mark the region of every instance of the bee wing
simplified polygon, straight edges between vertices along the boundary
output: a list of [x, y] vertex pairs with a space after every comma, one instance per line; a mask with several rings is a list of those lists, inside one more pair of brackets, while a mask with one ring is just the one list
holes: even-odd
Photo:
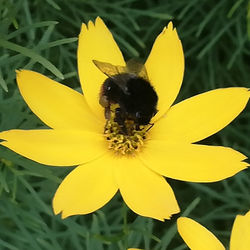
[[126, 67], [117, 65], [117, 66], [111, 64], [106, 62], [96, 61], [98, 60], [93, 60], [93, 62], [99, 70], [109, 77], [111, 77], [118, 74], [125, 73], [126, 71]]
[[[118, 75], [123, 73], [127, 73], [127, 67], [123, 66], [115, 65], [110, 64], [110, 63], [93, 60], [93, 62], [99, 70], [105, 74], [107, 76], [111, 78], [115, 75]], [[116, 83], [123, 91], [125, 94], [127, 91], [126, 85], [126, 81], [123, 77], [119, 77], [119, 81], [116, 81]], [[102, 97], [100, 100], [101, 103], [100, 104], [105, 107], [106, 100], [104, 98], [106, 97]]]
[[[148, 80], [148, 78], [145, 66], [136, 60], [134, 59], [130, 59], [126, 64], [126, 66], [114, 65], [106, 62], [102, 62], [97, 60], [93, 60], [93, 62], [97, 68], [107, 76], [111, 78], [116, 75], [118, 75], [124, 73], [134, 74], [135, 76], [139, 76], [147, 80]], [[119, 76], [119, 81], [116, 81], [116, 84], [122, 89], [125, 94], [127, 94], [127, 85], [126, 85], [128, 76]]]
[[143, 64], [139, 62], [135, 59], [131, 59], [126, 63], [127, 71], [128, 73], [132, 73], [145, 79], [148, 80], [148, 77], [146, 69], [144, 65], [145, 64]]

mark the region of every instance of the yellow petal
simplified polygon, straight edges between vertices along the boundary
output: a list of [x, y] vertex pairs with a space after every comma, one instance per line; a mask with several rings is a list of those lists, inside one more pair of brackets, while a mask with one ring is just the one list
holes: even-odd
[[162, 32], [157, 38], [154, 43], [153, 47], [149, 56], [145, 64], [148, 76], [150, 81], [154, 87], [157, 93], [159, 99], [157, 108], [158, 112], [153, 120], [156, 120], [165, 113], [174, 101], [180, 89], [182, 83], [184, 71], [184, 56], [181, 42], [179, 39], [176, 29], [173, 29], [173, 25], [171, 21], [166, 28], [164, 28]]
[[172, 144], [165, 141], [152, 141], [147, 142], [144, 149], [140, 154], [141, 160], [150, 168], [160, 174], [170, 178], [187, 181], [196, 182], [212, 182], [221, 180], [232, 176], [242, 170], [246, 168], [248, 164], [242, 161], [247, 158], [241, 153], [230, 148], [218, 146], [212, 146], [193, 144]]
[[106, 155], [94, 161], [88, 163], [84, 165], [80, 165], [69, 174], [62, 182], [57, 190], [53, 200], [53, 207], [55, 215], [62, 212], [62, 219], [72, 215], [81, 214], [87, 214], [95, 211], [103, 206], [114, 196], [118, 189], [113, 175], [113, 165], [110, 164], [110, 161]]
[[174, 214], [179, 213], [179, 208], [175, 197], [172, 189], [163, 177], [157, 174], [150, 170], [141, 163], [138, 159], [133, 157], [130, 158], [124, 157], [120, 158], [117, 158], [115, 162], [116, 166], [116, 175], [118, 186], [120, 190], [122, 196], [126, 204], [136, 213], [140, 215], [153, 218], [164, 221], [164, 219], [170, 219], [171, 215]]
[[187, 99], [173, 106], [165, 115], [152, 129], [152, 137], [156, 139], [165, 139], [169, 141], [196, 142], [205, 138], [217, 132], [226, 126], [239, 115], [241, 111], [245, 108], [250, 96], [248, 89], [244, 88], [233, 87], [233, 88], [216, 89]]
[[189, 218], [185, 217], [181, 217], [177, 219], [177, 225], [178, 231], [181, 236], [185, 242], [191, 250], [225, 250], [225, 248], [222, 244], [211, 232], [201, 225], [193, 220]]
[[58, 83], [39, 73], [27, 70], [17, 71], [17, 84], [24, 99], [32, 111], [45, 123], [51, 128], [70, 129], [82, 129], [94, 131], [100, 130], [100, 124], [98, 124], [98, 120], [92, 115], [84, 99], [83, 95], [64, 85]]
[[237, 215], [233, 225], [231, 236], [230, 245], [230, 250], [249, 250], [250, 248], [250, 210], [246, 215], [242, 216], [243, 215]]
[[87, 101], [89, 105], [99, 118], [104, 120], [104, 109], [100, 106], [99, 101], [100, 88], [107, 77], [97, 68], [93, 62], [93, 60], [110, 63], [114, 65], [119, 65], [126, 66], [121, 52], [119, 48], [114, 40], [112, 35], [104, 23], [101, 18], [97, 17], [94, 25], [91, 21], [87, 24], [89, 25], [82, 24], [81, 32], [79, 36], [78, 53], [78, 67], [79, 75], [83, 91]]
[[101, 135], [89, 132], [80, 131], [52, 130], [8, 130], [0, 133], [0, 139], [6, 140], [0, 143], [0, 144], [12, 150], [21, 155], [30, 159], [46, 165], [65, 166], [76, 165], [90, 161], [105, 153], [104, 141]]

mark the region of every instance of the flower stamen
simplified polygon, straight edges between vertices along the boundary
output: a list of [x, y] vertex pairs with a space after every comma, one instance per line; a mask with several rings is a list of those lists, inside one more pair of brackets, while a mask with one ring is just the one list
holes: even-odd
[[122, 126], [118, 124], [115, 120], [115, 114], [112, 110], [110, 113], [110, 119], [107, 120], [104, 130], [104, 135], [108, 143], [108, 148], [115, 151], [116, 154], [125, 155], [130, 154], [128, 155], [132, 155], [141, 150], [141, 149], [145, 142], [147, 130], [149, 125], [142, 125], [138, 126], [134, 121], [130, 120], [125, 120], [124, 124]]

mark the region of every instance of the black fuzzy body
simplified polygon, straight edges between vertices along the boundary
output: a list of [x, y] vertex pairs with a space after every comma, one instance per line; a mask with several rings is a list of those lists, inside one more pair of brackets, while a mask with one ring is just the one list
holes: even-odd
[[143, 78], [138, 76], [134, 74], [127, 73], [123, 73], [112, 76], [106, 79], [102, 87], [101, 96], [105, 97], [108, 103], [107, 108], [109, 108], [111, 104], [119, 104], [119, 108], [116, 109], [116, 113], [115, 120], [121, 125], [126, 120], [133, 120], [136, 124], [141, 125], [145, 125], [149, 124], [151, 119], [157, 112], [156, 105], [157, 107], [158, 97], [154, 89], [148, 81]]

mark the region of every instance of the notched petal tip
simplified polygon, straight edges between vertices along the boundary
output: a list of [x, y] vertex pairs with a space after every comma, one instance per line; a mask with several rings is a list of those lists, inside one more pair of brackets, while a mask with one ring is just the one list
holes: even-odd
[[167, 24], [168, 25], [164, 27], [160, 35], [163, 35], [167, 33], [168, 32], [172, 32], [174, 28], [173, 26], [173, 22], [171, 21]]
[[89, 30], [93, 29], [95, 27], [93, 22], [90, 20], [87, 25], [88, 29]]
[[56, 207], [55, 202], [53, 197], [52, 205], [54, 214], [57, 215], [61, 213], [62, 211], [63, 210], [58, 207]]
[[65, 216], [65, 212], [63, 208], [58, 205], [55, 198], [56, 197], [55, 194], [52, 201], [52, 205], [53, 211], [55, 215], [59, 215], [60, 214], [62, 219], [66, 218], [68, 216]]
[[173, 30], [173, 23], [174, 22], [170, 21], [167, 26], [167, 29], [172, 30]]
[[70, 216], [71, 216], [73, 215], [67, 212], [67, 211], [62, 208], [56, 207], [54, 200], [53, 198], [52, 208], [53, 206], [53, 211], [55, 215], [59, 215], [60, 213], [61, 219], [65, 219]]
[[73, 215], [70, 214], [66, 214], [68, 213], [64, 211], [62, 211], [61, 215], [61, 219], [65, 219]]
[[240, 162], [242, 163], [242, 170], [246, 169], [250, 167], [250, 164], [244, 161]]
[[163, 221], [161, 222], [165, 222], [165, 220], [171, 220], [172, 216], [181, 212], [180, 208], [179, 207], [178, 205], [178, 209], [177, 207], [176, 211], [169, 215], [161, 219], [158, 218], [158, 220]]
[[21, 74], [22, 69], [17, 69], [15, 70], [17, 77], [20, 72]]
[[95, 20], [95, 25], [98, 25], [96, 26], [101, 25], [106, 26], [103, 20], [101, 20], [103, 19], [98, 16]]
[[240, 87], [232, 87], [230, 88], [239, 89], [243, 92], [245, 92], [246, 95], [249, 99], [250, 97], [250, 88]]
[[[20, 84], [27, 84], [28, 80], [31, 80], [33, 76], [39, 76], [43, 75], [39, 73], [32, 70], [22, 69], [17, 69], [19, 70], [15, 70], [16, 74], [16, 78], [18, 86], [20, 86]], [[25, 82], [20, 82], [23, 80]], [[49, 79], [51, 78], [46, 77]]]
[[178, 36], [176, 28], [174, 26], [172, 21], [170, 21], [167, 26], [165, 26], [160, 34], [160, 36], [164, 37], [175, 36], [179, 39], [177, 40], [180, 40]]
[[55, 215], [59, 215], [59, 213], [62, 220], [63, 220], [71, 216], [76, 215], [78, 214], [71, 214], [67, 212], [64, 210], [56, 211], [55, 213], [55, 210], [53, 211]]
[[23, 73], [31, 71], [31, 70], [20, 69], [16, 69], [15, 72], [16, 72], [16, 76], [19, 77], [20, 77]]
[[63, 208], [56, 205], [55, 196], [54, 197], [52, 203], [52, 205], [53, 211], [55, 215], [59, 215], [60, 213], [61, 219], [64, 219], [70, 216], [70, 214], [66, 212]]
[[165, 222], [167, 220], [171, 220], [171, 219], [174, 214], [178, 214], [180, 211], [179, 206], [178, 208], [179, 210], [175, 212], [174, 212], [171, 214], [169, 214], [164, 217], [157, 217], [157, 216], [153, 218], [158, 220], [160, 220], [158, 221]]
[[163, 35], [165, 32], [167, 28], [166, 26], [165, 26], [160, 34], [161, 35]]
[[[165, 222], [165, 219], [163, 218], [155, 218], [158, 220], [162, 222]], [[167, 218], [166, 217], [166, 219], [167, 219]]]
[[4, 131], [0, 132], [0, 140], [5, 141], [9, 140], [8, 139], [8, 134], [12, 132], [10, 131], [16, 131], [14, 130], [6, 130], [8, 131]]
[[5, 146], [6, 148], [8, 141], [7, 143], [7, 139], [6, 134], [8, 134], [8, 131], [2, 131], [4, 132], [0, 132], [0, 145]]
[[247, 92], [248, 95], [250, 95], [250, 88], [240, 87], [231, 87], [233, 88], [237, 88], [242, 89], [242, 90]]
[[163, 218], [154, 218], [158, 220], [159, 220], [163, 222], [165, 222], [165, 220], [171, 220], [172, 216], [176, 214], [180, 213], [180, 209], [178, 205], [178, 208], [175, 210], [177, 211], [175, 211], [170, 214], [169, 214]]
[[1, 140], [0, 138], [0, 145], [5, 146], [3, 147], [8, 147], [8, 142], [5, 140]]
[[82, 23], [81, 27], [81, 31], [79, 35], [80, 36], [86, 32], [87, 32], [87, 25], [84, 23]]
[[57, 211], [56, 212], [53, 208], [53, 211], [55, 215], [59, 215], [60, 213], [61, 219], [65, 219], [70, 216], [72, 215], [68, 214], [66, 214], [68, 213], [63, 210]]
[[134, 207], [130, 206], [132, 205], [127, 204], [130, 209], [135, 213], [141, 216], [146, 217], [152, 218], [159, 221], [164, 222], [167, 220], [171, 220], [172, 216], [176, 214], [180, 213], [180, 209], [177, 203], [177, 207], [178, 206], [175, 210], [176, 211], [172, 210], [170, 213], [169, 211], [164, 213], [164, 212], [161, 211], [161, 212], [155, 210], [154, 213], [147, 214], [143, 213]]
[[59, 204], [57, 200], [56, 199], [56, 194], [55, 194], [52, 201], [52, 205], [53, 211], [55, 215], [59, 215], [60, 213], [61, 219], [65, 219], [70, 216], [74, 215], [78, 215], [75, 213], [73, 214], [68, 212], [67, 210], [68, 209]]
[[81, 27], [81, 31], [79, 36], [83, 35], [84, 34], [89, 31], [98, 27], [106, 27], [106, 26], [102, 19], [98, 16], [95, 20], [94, 22], [90, 20], [86, 25], [86, 23], [82, 23]]

